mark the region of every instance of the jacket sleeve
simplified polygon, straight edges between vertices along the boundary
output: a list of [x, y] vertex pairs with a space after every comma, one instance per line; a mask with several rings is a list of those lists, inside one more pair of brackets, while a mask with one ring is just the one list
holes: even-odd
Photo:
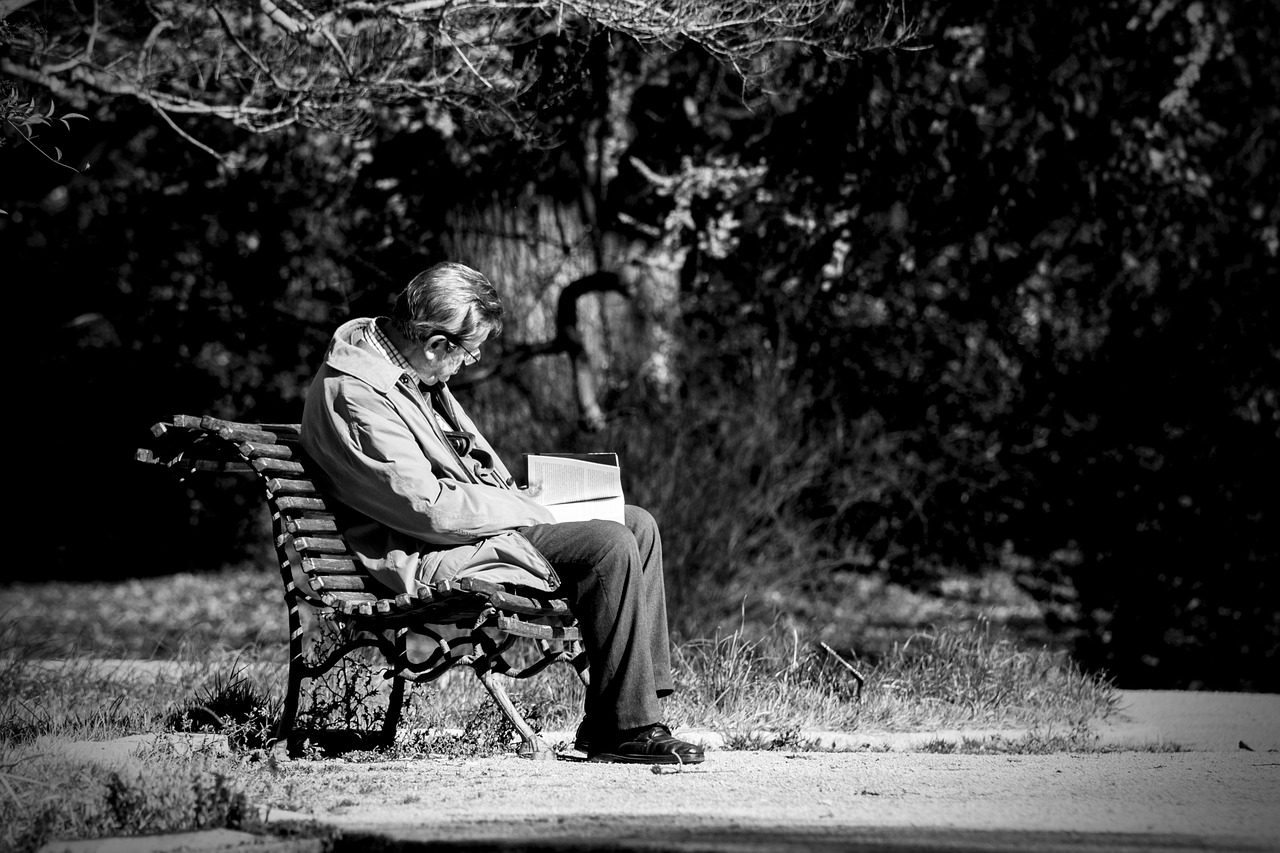
[[337, 394], [333, 399], [333, 411], [312, 424], [332, 433], [326, 436], [312, 435], [307, 450], [326, 473], [331, 490], [341, 502], [378, 522], [413, 537], [432, 544], [449, 545], [471, 542], [530, 525], [555, 521], [550, 512], [520, 492], [441, 477], [392, 404], [381, 396]]

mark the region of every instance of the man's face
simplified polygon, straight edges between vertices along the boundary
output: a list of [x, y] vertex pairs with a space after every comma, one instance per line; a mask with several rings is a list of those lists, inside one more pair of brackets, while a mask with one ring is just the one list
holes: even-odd
[[423, 358], [414, 366], [423, 382], [429, 386], [437, 382], [446, 383], [464, 366], [478, 362], [481, 356], [481, 347], [489, 335], [488, 329], [481, 329], [469, 338], [465, 339], [445, 334], [432, 335], [422, 345]]

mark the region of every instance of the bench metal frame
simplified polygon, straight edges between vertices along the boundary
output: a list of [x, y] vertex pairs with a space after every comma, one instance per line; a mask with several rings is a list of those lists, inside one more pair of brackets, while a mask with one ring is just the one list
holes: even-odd
[[[378, 650], [388, 666], [383, 675], [393, 681], [380, 739], [387, 748], [394, 743], [407, 681], [432, 682], [459, 664], [469, 666], [521, 737], [520, 755], [535, 759], [555, 758], [555, 753], [521, 715], [495, 674], [525, 679], [560, 661], [571, 665], [584, 685], [588, 682], [588, 664], [577, 623], [563, 599], [474, 577], [423, 587], [415, 594], [394, 595], [366, 573], [342, 535], [334, 515], [332, 499], [325, 496], [309, 472], [311, 464], [300, 445], [298, 424], [247, 424], [213, 418], [181, 415], [152, 426], [153, 446], [136, 451], [138, 461], [164, 466], [181, 479], [197, 472], [254, 473], [264, 487], [289, 621], [289, 659], [288, 682], [276, 739], [294, 753], [301, 749], [302, 735], [294, 729], [304, 680], [322, 677], [353, 652], [364, 647]], [[317, 663], [306, 663], [301, 606], [313, 608], [317, 616], [349, 628], [351, 638]], [[410, 632], [429, 638], [431, 651], [425, 658], [411, 661], [407, 641]], [[533, 662], [517, 667], [517, 659]]]

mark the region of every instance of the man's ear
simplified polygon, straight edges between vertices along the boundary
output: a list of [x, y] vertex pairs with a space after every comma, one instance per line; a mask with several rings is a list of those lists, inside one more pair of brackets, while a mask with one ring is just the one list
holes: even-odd
[[425, 343], [425, 349], [429, 352], [439, 355], [444, 353], [447, 347], [448, 342], [444, 335], [437, 334], [429, 337]]

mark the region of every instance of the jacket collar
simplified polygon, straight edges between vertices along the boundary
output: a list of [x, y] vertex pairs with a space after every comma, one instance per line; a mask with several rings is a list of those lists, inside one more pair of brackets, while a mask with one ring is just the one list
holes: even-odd
[[[380, 393], [387, 395], [407, 372], [389, 361], [375, 349], [369, 339], [375, 319], [371, 318], [357, 318], [342, 324], [335, 332], [325, 359], [326, 364], [335, 370], [347, 374], [368, 384]], [[416, 376], [410, 376], [411, 380], [416, 383]]]

